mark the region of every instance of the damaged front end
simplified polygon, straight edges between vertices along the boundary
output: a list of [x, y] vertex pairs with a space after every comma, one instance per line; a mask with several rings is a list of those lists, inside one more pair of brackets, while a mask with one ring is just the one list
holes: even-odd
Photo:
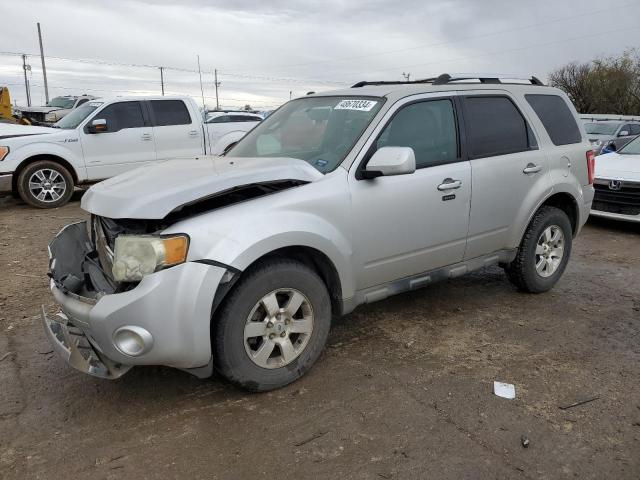
[[55, 299], [62, 309], [52, 317], [48, 316], [43, 305], [41, 315], [47, 336], [55, 351], [70, 365], [76, 369], [94, 376], [111, 379], [118, 378], [129, 370], [130, 366], [124, 366], [107, 358], [87, 333], [90, 311], [102, 295], [117, 292], [118, 285], [106, 275], [100, 264], [98, 254], [90, 237], [86, 221], [65, 226], [49, 245], [51, 289]]

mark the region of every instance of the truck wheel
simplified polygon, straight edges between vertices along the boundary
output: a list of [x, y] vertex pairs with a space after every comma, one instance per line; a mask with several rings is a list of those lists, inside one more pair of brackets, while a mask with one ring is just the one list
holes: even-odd
[[303, 264], [285, 259], [276, 259], [264, 263], [245, 273], [218, 311], [212, 327], [215, 365], [218, 371], [234, 384], [251, 391], [266, 391], [282, 387], [296, 380], [308, 371], [318, 358], [326, 344], [331, 322], [331, 303], [325, 284], [315, 272]]
[[74, 186], [73, 178], [67, 169], [61, 165], [53, 161], [43, 160], [28, 165], [20, 174], [17, 181], [18, 192], [20, 196], [27, 204], [39, 208], [52, 208], [59, 207], [67, 203], [73, 194]]
[[506, 268], [507, 275], [511, 282], [523, 291], [531, 293], [539, 293], [548, 291], [555, 285], [564, 272], [570, 256], [572, 247], [572, 228], [568, 217], [564, 211], [554, 207], [544, 206], [535, 214], [523, 237], [516, 257]]

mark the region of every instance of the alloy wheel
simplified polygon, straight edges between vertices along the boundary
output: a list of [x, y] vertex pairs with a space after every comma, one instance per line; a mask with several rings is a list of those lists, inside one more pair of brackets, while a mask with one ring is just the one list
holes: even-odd
[[35, 171], [29, 179], [28, 187], [33, 198], [45, 203], [50, 203], [55, 202], [64, 196], [67, 189], [67, 183], [63, 176], [57, 171], [52, 169], [44, 168]]
[[280, 368], [295, 360], [305, 349], [313, 332], [314, 322], [314, 316], [311, 304], [307, 297], [301, 292], [295, 289], [278, 289], [269, 293], [257, 302], [249, 314], [244, 329], [244, 341], [246, 353], [253, 362], [260, 367], [268, 369]]
[[542, 277], [549, 277], [555, 273], [562, 261], [564, 253], [564, 246], [565, 240], [563, 231], [558, 225], [551, 225], [544, 230], [538, 240], [535, 252], [535, 263], [537, 273]]

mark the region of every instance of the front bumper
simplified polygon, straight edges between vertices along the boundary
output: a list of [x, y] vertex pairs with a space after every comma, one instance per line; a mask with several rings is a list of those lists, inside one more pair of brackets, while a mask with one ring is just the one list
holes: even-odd
[[[195, 262], [189, 262], [148, 275], [132, 289], [117, 293], [105, 294], [94, 291], [86, 274], [82, 276], [84, 260], [81, 256], [94, 247], [86, 232], [85, 221], [65, 227], [50, 244], [51, 291], [62, 312], [51, 318], [43, 313], [45, 331], [56, 352], [70, 365], [86, 373], [104, 378], [118, 378], [134, 365], [163, 365], [187, 370], [200, 369], [211, 364], [210, 320], [214, 296], [227, 269], [221, 267]], [[149, 333], [151, 342], [139, 355], [127, 355], [117, 346], [114, 336], [124, 328], [143, 330]], [[73, 272], [75, 278], [84, 278], [85, 285], [78, 286], [76, 281], [68, 282], [66, 272]], [[74, 285], [74, 294], [68, 287]], [[79, 245], [87, 246], [84, 251]]]
[[14, 174], [11, 173], [7, 174], [0, 174], [0, 193], [7, 193], [12, 192], [13, 179], [13, 175]]

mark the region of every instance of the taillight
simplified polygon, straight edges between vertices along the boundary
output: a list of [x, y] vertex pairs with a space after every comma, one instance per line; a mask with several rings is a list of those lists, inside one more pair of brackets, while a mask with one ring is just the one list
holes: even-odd
[[595, 154], [593, 150], [591, 150], [586, 152], [586, 156], [588, 173], [588, 184], [592, 185], [594, 181], [595, 169]]

